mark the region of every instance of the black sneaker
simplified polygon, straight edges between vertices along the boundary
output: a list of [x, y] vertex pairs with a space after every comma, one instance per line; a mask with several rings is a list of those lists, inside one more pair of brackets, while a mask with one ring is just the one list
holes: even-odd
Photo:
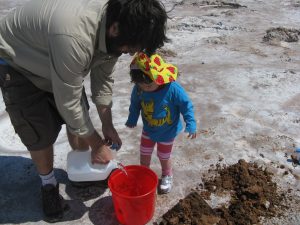
[[55, 186], [51, 184], [47, 184], [47, 185], [41, 187], [42, 198], [43, 210], [45, 217], [45, 221], [51, 223], [57, 222], [61, 220], [63, 218], [63, 214], [64, 210], [68, 207], [64, 204], [64, 200], [63, 198], [59, 193], [59, 186], [58, 184]]

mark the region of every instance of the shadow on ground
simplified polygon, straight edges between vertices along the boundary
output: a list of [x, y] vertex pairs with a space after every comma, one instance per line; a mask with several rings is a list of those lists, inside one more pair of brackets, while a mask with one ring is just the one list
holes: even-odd
[[[43, 221], [43, 216], [41, 200], [40, 187], [41, 184], [40, 179], [31, 159], [17, 156], [0, 156], [0, 171], [1, 175], [0, 184], [0, 224], [17, 224], [22, 223]], [[69, 206], [69, 210], [65, 214], [62, 222], [78, 220], [87, 212], [90, 219], [94, 224], [104, 224], [111, 225], [118, 224], [114, 212], [112, 200], [110, 196], [103, 197], [95, 201], [91, 207], [87, 207], [84, 202], [100, 197], [104, 193], [107, 188], [107, 183], [102, 182], [88, 187], [74, 187], [68, 179], [66, 171], [59, 169], [55, 169], [55, 174], [59, 183], [65, 185], [65, 192], [68, 197], [65, 196], [62, 189], [63, 185], [60, 188], [60, 192], [67, 200], [66, 201]]]
[[116, 217], [113, 205], [112, 197], [111, 196], [108, 196], [104, 197], [95, 202], [94, 203], [91, 207], [89, 211], [89, 218], [91, 222], [95, 225], [104, 225], [102, 224], [109, 225], [119, 225], [119, 224]]

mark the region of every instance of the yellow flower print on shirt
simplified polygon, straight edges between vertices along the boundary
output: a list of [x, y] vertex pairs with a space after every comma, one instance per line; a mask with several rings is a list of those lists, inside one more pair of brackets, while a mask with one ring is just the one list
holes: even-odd
[[141, 104], [142, 108], [142, 112], [143, 116], [148, 123], [149, 126], [161, 126], [166, 123], [168, 124], [172, 124], [170, 110], [168, 106], [165, 106], [164, 109], [167, 113], [165, 117], [164, 118], [156, 119], [153, 118], [154, 107], [154, 103], [152, 99], [150, 102], [146, 102], [142, 101]]

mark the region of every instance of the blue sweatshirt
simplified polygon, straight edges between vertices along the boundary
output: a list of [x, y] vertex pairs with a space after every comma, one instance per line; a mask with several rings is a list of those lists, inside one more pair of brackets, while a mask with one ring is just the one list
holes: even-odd
[[128, 126], [136, 126], [140, 114], [141, 112], [144, 127], [143, 128], [144, 130], [153, 141], [157, 142], [168, 141], [175, 138], [182, 129], [182, 124], [180, 118], [181, 113], [186, 124], [185, 132], [192, 133], [196, 133], [196, 122], [194, 116], [193, 105], [187, 94], [181, 85], [175, 81], [167, 84], [160, 90], [153, 92], [143, 92], [136, 84], [134, 87], [131, 94], [131, 103], [129, 109], [129, 115], [126, 124]]

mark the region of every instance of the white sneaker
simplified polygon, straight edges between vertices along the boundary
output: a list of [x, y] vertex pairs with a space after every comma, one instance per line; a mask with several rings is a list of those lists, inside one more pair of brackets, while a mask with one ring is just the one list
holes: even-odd
[[171, 190], [173, 182], [173, 176], [165, 175], [167, 176], [162, 176], [161, 181], [160, 188], [160, 192], [163, 194], [169, 193]]

